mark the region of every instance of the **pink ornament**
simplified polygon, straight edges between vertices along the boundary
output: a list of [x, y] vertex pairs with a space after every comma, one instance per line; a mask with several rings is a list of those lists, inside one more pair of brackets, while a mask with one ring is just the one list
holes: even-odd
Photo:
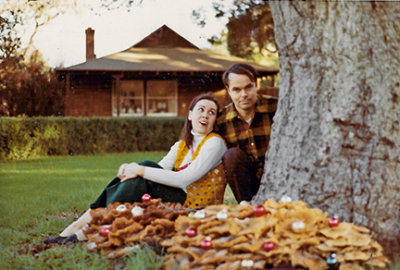
[[105, 226], [103, 226], [100, 231], [100, 235], [104, 237], [108, 237], [110, 230], [111, 232], [111, 227], [107, 225]]
[[145, 203], [150, 202], [151, 198], [151, 196], [150, 195], [146, 193], [146, 195], [145, 193], [142, 197], [142, 201]]
[[207, 239], [203, 239], [201, 242], [201, 248], [204, 250], [208, 250], [212, 248], [212, 244], [211, 240]]
[[339, 218], [336, 217], [332, 217], [328, 219], [328, 223], [329, 227], [337, 227], [340, 223], [340, 222]]
[[190, 227], [186, 229], [186, 236], [190, 237], [191, 238], [196, 236], [197, 234], [196, 230], [193, 228]]
[[275, 249], [275, 244], [273, 242], [267, 241], [265, 243], [264, 241], [263, 247], [264, 251], [268, 251], [267, 252], [271, 251]]

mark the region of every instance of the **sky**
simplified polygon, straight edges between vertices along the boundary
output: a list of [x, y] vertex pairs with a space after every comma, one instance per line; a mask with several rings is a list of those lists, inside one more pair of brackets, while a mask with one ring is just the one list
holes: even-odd
[[[55, 67], [66, 67], [84, 62], [86, 56], [85, 29], [89, 27], [95, 30], [95, 53], [98, 58], [127, 49], [160, 27], [165, 24], [182, 36], [200, 48], [205, 49], [211, 46], [206, 40], [214, 35], [219, 35], [227, 23], [227, 19], [216, 19], [212, 13], [212, 0], [143, 0], [141, 4], [137, 4], [132, 7], [130, 12], [125, 9], [106, 11], [104, 8], [100, 15], [96, 15], [90, 8], [96, 9], [97, 0], [78, 0], [76, 11], [70, 11], [66, 14], [56, 18], [48, 25], [40, 29], [34, 40], [34, 47], [40, 51], [48, 65]], [[203, 9], [206, 19], [206, 26], [202, 28], [195, 23], [192, 14], [192, 9]]]

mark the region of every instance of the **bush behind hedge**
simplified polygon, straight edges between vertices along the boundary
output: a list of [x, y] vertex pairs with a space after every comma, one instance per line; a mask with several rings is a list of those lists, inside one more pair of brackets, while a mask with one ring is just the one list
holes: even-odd
[[170, 147], [179, 137], [185, 118], [171, 117], [167, 118], [163, 117], [136, 117], [122, 118], [100, 117], [0, 117], [0, 160], [17, 160], [49, 155], [68, 155], [144, 151], [167, 151]]

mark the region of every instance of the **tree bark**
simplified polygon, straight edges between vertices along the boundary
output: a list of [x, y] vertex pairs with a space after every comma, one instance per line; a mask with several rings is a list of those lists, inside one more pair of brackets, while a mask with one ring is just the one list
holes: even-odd
[[256, 204], [267, 198], [279, 199], [285, 194], [296, 200], [304, 200], [310, 207], [318, 207], [332, 215], [337, 214], [343, 221], [352, 222], [370, 228], [374, 237], [384, 246], [386, 254], [400, 254], [400, 134], [399, 130], [400, 110], [400, 4], [393, 2], [374, 2], [270, 1], [273, 16], [280, 63], [279, 102], [273, 125], [269, 149], [266, 155], [265, 173], [262, 178], [260, 190], [253, 200]]

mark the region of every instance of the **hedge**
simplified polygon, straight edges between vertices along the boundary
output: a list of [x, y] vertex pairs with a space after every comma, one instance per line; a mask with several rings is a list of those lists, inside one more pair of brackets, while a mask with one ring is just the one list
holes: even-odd
[[178, 139], [184, 122], [184, 118], [172, 117], [168, 118], [142, 117], [116, 118], [105, 117], [0, 117], [0, 160], [15, 160], [50, 155], [68, 155], [142, 151], [166, 151]]

